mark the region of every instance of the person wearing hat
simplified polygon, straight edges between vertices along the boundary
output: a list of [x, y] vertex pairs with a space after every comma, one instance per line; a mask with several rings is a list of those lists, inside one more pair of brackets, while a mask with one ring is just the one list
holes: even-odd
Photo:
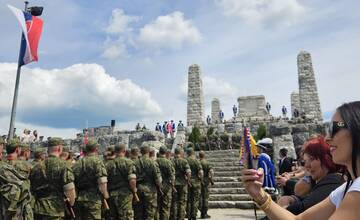
[[31, 187], [31, 191], [35, 199], [34, 210], [34, 220], [50, 219], [59, 220], [64, 218], [65, 213], [64, 194], [69, 200], [70, 205], [73, 205], [76, 197], [74, 181], [74, 176], [71, 168], [66, 165], [66, 162], [59, 158], [62, 152], [64, 142], [61, 138], [55, 137], [51, 137], [47, 143], [48, 157], [42, 162], [36, 164], [32, 169], [30, 175]]
[[265, 138], [260, 140], [256, 143], [257, 149], [260, 154], [258, 160], [258, 168], [262, 168], [264, 171], [264, 175], [263, 186], [264, 190], [270, 193], [276, 193], [277, 191], [276, 187], [275, 174], [276, 174], [275, 167], [270, 157], [266, 152], [272, 147], [272, 139], [268, 138]]
[[13, 139], [15, 140], [11, 140], [6, 146], [7, 158], [7, 163], [15, 167], [16, 170], [23, 176], [27, 179], [26, 183], [30, 185], [30, 183], [28, 180], [31, 168], [31, 165], [29, 164], [24, 160], [20, 160], [21, 148], [22, 144], [17, 140]]
[[134, 220], [154, 219], [156, 211], [157, 197], [157, 190], [161, 190], [162, 186], [162, 180], [161, 176], [160, 171], [155, 161], [149, 158], [149, 153], [150, 149], [148, 145], [143, 145], [140, 150], [142, 155], [139, 159], [135, 161], [136, 172], [137, 180], [137, 185], [140, 202], [136, 203], [134, 212], [135, 216]]
[[106, 201], [109, 197], [107, 186], [107, 171], [103, 161], [99, 158], [98, 153], [99, 143], [94, 139], [89, 139], [89, 140], [85, 147], [86, 152], [85, 156], [74, 164], [73, 169], [74, 174], [75, 178], [75, 184], [78, 194], [78, 196], [75, 205], [75, 209], [76, 219], [82, 220], [101, 219], [102, 202], [106, 206]]
[[42, 147], [38, 147], [40, 148], [36, 148], [34, 152], [34, 159], [31, 163], [33, 167], [34, 166], [38, 163], [45, 160], [47, 152], [46, 148]]
[[103, 155], [103, 161], [105, 165], [106, 167], [108, 162], [109, 163], [112, 162], [115, 158], [116, 157], [114, 149], [114, 146], [111, 146], [107, 147], [107, 148]]
[[183, 158], [183, 156], [184, 152], [182, 147], [177, 147], [174, 151], [174, 157], [172, 161], [174, 165], [175, 171], [175, 189], [173, 195], [170, 214], [172, 220], [173, 219], [184, 219], [185, 217], [186, 204], [188, 188], [187, 185], [191, 178], [191, 170], [188, 161]]
[[169, 219], [172, 195], [175, 182], [175, 169], [173, 164], [170, 160], [166, 158], [166, 153], [168, 149], [164, 146], [161, 146], [159, 150], [159, 156], [156, 160], [156, 161], [159, 166], [160, 171], [163, 182], [162, 194], [158, 192], [158, 205], [159, 219], [162, 220]]
[[187, 211], [188, 219], [191, 220], [195, 220], [197, 216], [197, 213], [199, 205], [201, 189], [201, 184], [203, 177], [203, 170], [200, 162], [196, 157], [193, 148], [188, 148], [187, 151], [187, 156], [186, 160], [188, 161], [191, 171], [191, 183], [189, 186], [188, 190]]
[[133, 161], [125, 157], [126, 147], [124, 144], [118, 144], [114, 146], [114, 150], [116, 157], [112, 162], [107, 164], [108, 180], [109, 191], [110, 197], [109, 201], [110, 211], [110, 219], [114, 219], [133, 220], [134, 216], [132, 202], [137, 192], [136, 181], [136, 170], [135, 165]]
[[139, 148], [137, 147], [132, 147], [130, 151], [130, 159], [135, 162], [137, 159], [138, 161], [139, 155]]
[[22, 143], [20, 144], [21, 150], [19, 157], [19, 160], [28, 161], [30, 159], [31, 153], [30, 147], [29, 145], [25, 143]]
[[207, 214], [208, 208], [209, 192], [209, 188], [210, 182], [213, 186], [213, 181], [214, 171], [212, 165], [206, 160], [204, 151], [199, 151], [199, 156], [202, 168], [204, 173], [203, 184], [201, 184], [201, 194], [199, 206], [199, 209], [201, 213], [201, 218], [210, 218], [211, 216]]

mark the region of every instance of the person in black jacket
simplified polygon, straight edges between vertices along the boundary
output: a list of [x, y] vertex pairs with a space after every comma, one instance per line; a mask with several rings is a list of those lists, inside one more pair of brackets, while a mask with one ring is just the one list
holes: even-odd
[[281, 148], [279, 152], [280, 159], [279, 162], [279, 175], [281, 175], [286, 172], [292, 172], [293, 158], [287, 156], [288, 151], [287, 148]]

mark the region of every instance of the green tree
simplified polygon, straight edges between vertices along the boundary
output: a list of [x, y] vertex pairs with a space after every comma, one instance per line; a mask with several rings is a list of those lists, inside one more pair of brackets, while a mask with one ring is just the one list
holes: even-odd
[[200, 142], [201, 133], [199, 128], [195, 126], [196, 127], [193, 127], [192, 131], [189, 136], [189, 141], [193, 143], [196, 147], [197, 146], [201, 143]]
[[256, 141], [260, 140], [266, 137], [267, 136], [267, 132], [266, 128], [264, 124], [261, 124], [257, 130], [257, 133], [255, 137], [254, 137]]

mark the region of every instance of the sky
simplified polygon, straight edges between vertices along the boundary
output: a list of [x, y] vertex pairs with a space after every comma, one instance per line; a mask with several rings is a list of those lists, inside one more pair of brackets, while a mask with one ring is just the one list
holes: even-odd
[[[297, 65], [297, 55], [302, 49], [311, 53], [322, 111], [325, 119], [329, 119], [336, 107], [345, 102], [359, 100], [358, 85], [360, 78], [358, 71], [360, 44], [360, 2], [355, 0], [154, 0], [91, 1], [76, 0], [31, 1], [30, 5], [44, 6], [43, 19], [44, 25], [39, 47], [39, 61], [26, 65], [22, 69], [15, 126], [19, 135], [24, 128], [39, 130], [39, 135], [71, 138], [84, 128], [110, 125], [110, 120], [115, 119], [117, 130], [133, 129], [138, 122], [153, 130], [155, 123], [173, 119], [186, 121], [187, 74], [190, 65], [198, 64], [202, 71], [206, 115], [210, 115], [212, 98], [218, 98], [227, 119], [232, 116], [232, 107], [240, 96], [263, 95], [272, 106], [272, 115], [280, 115], [283, 104], [290, 109], [290, 93], [298, 90]], [[16, 19], [6, 5], [10, 4], [18, 8], [24, 8], [23, 0], [0, 0], [1, 27], [0, 42], [0, 134], [8, 134], [21, 32]]]

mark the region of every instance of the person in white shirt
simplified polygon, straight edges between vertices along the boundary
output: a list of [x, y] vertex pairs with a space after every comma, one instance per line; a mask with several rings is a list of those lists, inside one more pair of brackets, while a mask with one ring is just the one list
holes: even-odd
[[347, 171], [347, 182], [336, 189], [326, 198], [322, 201], [296, 216], [272, 201], [270, 196], [261, 188], [262, 184], [263, 174], [263, 170], [245, 169], [242, 172], [243, 175], [242, 180], [247, 191], [258, 205], [270, 219], [293, 220], [310, 220], [314, 219], [319, 220], [327, 219], [336, 220], [360, 220], [360, 209], [358, 208], [360, 203], [360, 101], [354, 102], [346, 103], [338, 107], [331, 120], [326, 138], [326, 142], [330, 145], [330, 152], [332, 156], [332, 160], [337, 164], [345, 166]]

